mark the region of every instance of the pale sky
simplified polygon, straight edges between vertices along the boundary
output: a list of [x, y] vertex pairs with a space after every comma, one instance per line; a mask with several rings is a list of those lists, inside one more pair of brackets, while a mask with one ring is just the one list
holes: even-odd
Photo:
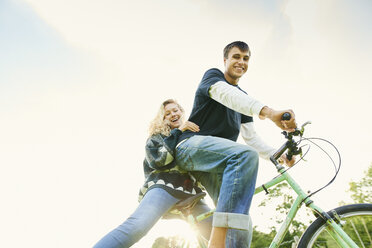
[[[371, 162], [371, 97], [372, 33], [372, 2], [367, 0], [348, 1], [344, 0], [314, 1], [297, 0], [277, 1], [208, 0], [108, 1], [68, 0], [0, 0], [0, 155], [0, 198], [0, 247], [20, 247], [90, 247], [108, 232], [124, 221], [137, 206], [137, 193], [143, 182], [142, 162], [148, 126], [163, 99], [176, 98], [189, 114], [195, 90], [204, 72], [213, 66], [223, 70], [222, 48], [233, 40], [242, 40], [248, 43], [252, 51], [248, 72], [240, 81], [240, 86], [249, 94], [275, 109], [293, 108], [299, 124], [309, 120], [308, 136], [326, 138], [337, 146], [342, 156], [342, 166], [339, 176], [333, 184], [314, 197], [315, 202], [326, 210], [336, 207], [341, 200], [348, 200], [346, 190], [351, 180], [359, 180]], [[313, 147], [307, 158], [308, 162], [300, 164], [291, 171], [293, 176], [307, 190], [315, 190], [333, 177], [332, 164], [319, 157]], [[272, 146], [279, 147], [283, 141], [280, 131], [272, 123], [255, 118], [257, 132]], [[133, 247], [146, 248], [151, 246], [153, 238], [185, 227], [177, 223], [167, 227], [161, 222], [146, 238]], [[262, 184], [276, 175], [275, 170], [267, 161], [262, 160], [257, 184]], [[264, 228], [269, 226], [257, 206], [261, 198], [256, 196], [251, 212], [254, 224]], [[275, 214], [273, 207], [266, 210], [267, 216]]]

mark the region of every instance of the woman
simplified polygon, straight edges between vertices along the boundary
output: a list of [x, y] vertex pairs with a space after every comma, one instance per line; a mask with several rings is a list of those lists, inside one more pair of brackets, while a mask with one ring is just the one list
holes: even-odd
[[[170, 99], [163, 102], [157, 115], [152, 122], [149, 130], [150, 136], [146, 143], [146, 156], [143, 166], [146, 179], [145, 183], [139, 193], [140, 203], [135, 211], [125, 222], [102, 238], [93, 248], [126, 248], [131, 246], [142, 238], [154, 225], [160, 218], [170, 210], [179, 201], [201, 192], [198, 184], [192, 176], [186, 172], [179, 170], [174, 163], [174, 149], [177, 143], [178, 136], [185, 130], [189, 130], [195, 132], [199, 132], [199, 127], [194, 123], [187, 121], [183, 122], [184, 110], [175, 100]], [[199, 229], [203, 236], [208, 239], [211, 231], [211, 223], [212, 219], [208, 218], [200, 223]], [[196, 215], [209, 211], [209, 207], [201, 200], [193, 209], [193, 214]]]

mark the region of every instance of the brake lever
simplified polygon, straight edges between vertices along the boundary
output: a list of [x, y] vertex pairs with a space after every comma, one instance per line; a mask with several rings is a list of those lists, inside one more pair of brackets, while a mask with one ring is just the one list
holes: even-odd
[[310, 122], [312, 121], [309, 121], [305, 122], [303, 125], [302, 123], [301, 130], [301, 138], [303, 135], [305, 126], [312, 123]]
[[302, 137], [304, 133], [305, 126], [312, 123], [310, 122], [312, 121], [306, 121], [301, 127], [301, 129], [297, 129], [296, 127], [295, 131], [291, 132], [287, 133], [289, 132], [283, 131], [282, 133], [288, 141], [287, 145], [288, 149], [286, 156], [289, 161], [292, 160], [292, 157], [300, 154], [301, 156], [302, 154], [302, 149], [297, 147], [297, 144], [293, 139], [294, 136], [298, 136]]
[[290, 140], [294, 137], [292, 136], [298, 136], [302, 137], [304, 133], [305, 129], [305, 126], [312, 123], [310, 122], [312, 121], [308, 121], [304, 123], [301, 127], [301, 129], [296, 128], [295, 131], [291, 132], [283, 131], [282, 134], [284, 135], [286, 139]]

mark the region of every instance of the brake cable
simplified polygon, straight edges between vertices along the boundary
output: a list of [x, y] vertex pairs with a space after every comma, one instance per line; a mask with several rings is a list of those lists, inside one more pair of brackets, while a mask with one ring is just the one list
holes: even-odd
[[[302, 140], [304, 140], [308, 141], [317, 146], [320, 150], [324, 152], [332, 162], [333, 165], [335, 169], [335, 174], [333, 177], [327, 184], [308, 195], [303, 201], [317, 193], [322, 190], [328, 186], [332, 183], [333, 183], [339, 172], [341, 167], [341, 156], [339, 151], [336, 147], [335, 145], [334, 145], [329, 141], [325, 139], [321, 138], [305, 138]], [[319, 140], [325, 142], [329, 144], [334, 148], [337, 153], [338, 159], [339, 159], [338, 168], [334, 160], [327, 151], [326, 151], [319, 145], [312, 140]]]

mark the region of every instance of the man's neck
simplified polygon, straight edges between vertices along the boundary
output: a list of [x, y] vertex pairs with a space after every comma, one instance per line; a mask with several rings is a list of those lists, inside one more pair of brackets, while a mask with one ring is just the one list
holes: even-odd
[[227, 73], [224, 73], [224, 76], [228, 83], [232, 84], [233, 85], [238, 85], [239, 78], [235, 79], [230, 77]]

